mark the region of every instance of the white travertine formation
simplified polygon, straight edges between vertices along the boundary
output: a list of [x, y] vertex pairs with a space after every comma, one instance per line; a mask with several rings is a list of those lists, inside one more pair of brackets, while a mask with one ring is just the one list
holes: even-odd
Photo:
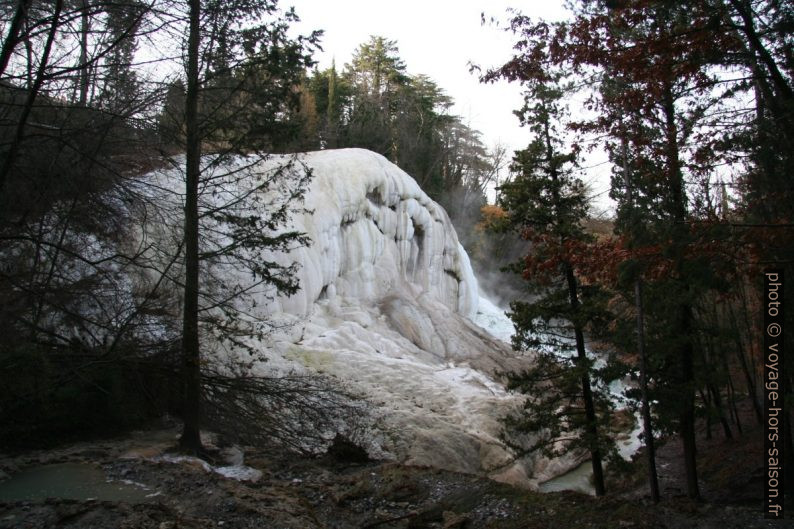
[[314, 175], [305, 205], [310, 212], [294, 220], [295, 227], [311, 237], [312, 244], [293, 253], [292, 257], [301, 263], [300, 280], [301, 292], [287, 299], [282, 298], [273, 310], [307, 315], [320, 297], [342, 297], [374, 301], [409, 282], [454, 311], [471, 318], [477, 310], [477, 284], [468, 259], [444, 210], [427, 196], [410, 176], [378, 154], [360, 149], [343, 149], [308, 153], [301, 160], [312, 168]]
[[[373, 403], [380, 417], [381, 430], [366, 440], [370, 453], [416, 464], [485, 475], [501, 480], [532, 486], [561, 472], [557, 467], [530, 475], [534, 461], [516, 458], [500, 438], [502, 417], [521, 403], [521, 398], [506, 391], [499, 375], [522, 367], [507, 344], [473, 322], [486, 320], [488, 328], [508, 328], [504, 314], [486, 302], [478, 315], [478, 287], [468, 258], [444, 209], [430, 199], [410, 176], [382, 156], [359, 148], [308, 153], [298, 157], [314, 174], [304, 202], [306, 212], [293, 215], [290, 228], [308, 234], [312, 243], [287, 254], [266, 256], [284, 264], [299, 262], [300, 291], [291, 296], [268, 296], [268, 291], [251, 294], [243, 311], [255, 319], [276, 324], [264, 343], [257, 342], [267, 360], [253, 365], [263, 373], [298, 371], [331, 374]], [[162, 188], [179, 189], [178, 174], [169, 170], [154, 176]], [[252, 168], [255, 173], [268, 174], [286, 160], [274, 157]], [[247, 280], [243, 272], [229, 268], [223, 275], [242, 284]], [[218, 170], [232, 173], [249, 162], [241, 158]], [[220, 347], [216, 354], [236, 354]], [[179, 211], [178, 196], [171, 210]]]
[[279, 353], [270, 359], [267, 368], [304, 369], [334, 375], [365, 394], [381, 411], [385, 428], [382, 436], [372, 440], [368, 449], [411, 463], [485, 475], [519, 484], [533, 485], [550, 475], [527, 476], [528, 460], [516, 461], [512, 451], [500, 441], [501, 417], [520, 403], [520, 398], [505, 391], [498, 375], [519, 366], [508, 346], [477, 325], [479, 293], [470, 262], [444, 209], [430, 199], [410, 176], [380, 155], [359, 148], [309, 153], [301, 158], [314, 174], [305, 205], [311, 212], [295, 218], [293, 227], [308, 234], [313, 242], [288, 256], [301, 264], [299, 294], [269, 304], [270, 318], [295, 323], [292, 332], [276, 336], [270, 345]]

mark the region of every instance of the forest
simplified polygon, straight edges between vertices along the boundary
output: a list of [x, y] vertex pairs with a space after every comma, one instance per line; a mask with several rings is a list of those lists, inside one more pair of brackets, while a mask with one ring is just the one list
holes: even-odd
[[[455, 101], [431, 76], [412, 73], [395, 40], [374, 34], [349, 57], [322, 70], [314, 57], [323, 48], [323, 28], [299, 36], [294, 30], [301, 13], [274, 0], [7, 0], [0, 6], [0, 453], [14, 455], [127, 434], [170, 416], [178, 431], [173, 451], [215, 463], [218, 448], [202, 432], [213, 431], [231, 443], [314, 458], [320, 450], [346, 461], [373, 461], [362, 440], [377, 421], [374, 401], [333, 374], [261, 371], [253, 364], [276, 353], [270, 342], [285, 326], [252, 310], [307, 290], [296, 255], [320, 242], [292, 221], [315, 213], [305, 202], [319, 171], [301, 153], [357, 148], [375, 152], [412, 177], [423, 194], [445, 211], [477, 277], [481, 293], [503, 302], [513, 328], [511, 357], [492, 376], [522, 402], [496, 419], [499, 439], [514, 459], [587, 462], [594, 497], [577, 513], [609, 528], [624, 514], [638, 527], [698, 527], [699, 515], [727, 528], [778, 517], [794, 495], [794, 447], [790, 419], [793, 385], [788, 358], [793, 332], [769, 333], [770, 324], [789, 328], [794, 310], [767, 311], [768, 298], [786, 306], [794, 254], [794, 5], [788, 0], [573, 0], [563, 21], [533, 17], [531, 5], [518, 5], [501, 19], [486, 20], [511, 35], [514, 55], [495, 65], [470, 65], [481, 84], [509, 82], [522, 88], [523, 106], [514, 110], [528, 141], [521, 151], [491, 144], [453, 109]], [[518, 489], [476, 489], [514, 503], [504, 519], [452, 502], [423, 510], [412, 505], [369, 512], [361, 497], [398, 498], [393, 489], [419, 487], [410, 465], [334, 496], [335, 508], [358, 509], [351, 525], [310, 523], [296, 515], [290, 527], [542, 527], [574, 523], [553, 513], [583, 499], [517, 500]], [[607, 218], [596, 216], [586, 173], [593, 152], [606, 156], [614, 209]], [[642, 442], [632, 462], [618, 451], [629, 422]], [[427, 227], [410, 228], [419, 241], [412, 258], [428, 253]], [[367, 188], [368, 207], [387, 209], [388, 194]], [[442, 268], [448, 280], [463, 290], [465, 269]], [[678, 474], [672, 489], [660, 477], [670, 464]], [[321, 516], [323, 500], [289, 498], [288, 505], [310, 502]], [[199, 516], [175, 527], [209, 527]], [[0, 513], [19, 514], [0, 494]], [[748, 498], [731, 498], [731, 488], [750, 490]], [[324, 283], [317, 303], [334, 298]], [[735, 517], [715, 504], [746, 510]], [[0, 457], [0, 485], [10, 467]], [[420, 333], [410, 339], [424, 348]]]

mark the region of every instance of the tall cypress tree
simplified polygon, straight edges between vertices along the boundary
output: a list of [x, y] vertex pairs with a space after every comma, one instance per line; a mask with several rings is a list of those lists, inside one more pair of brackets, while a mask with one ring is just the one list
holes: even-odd
[[514, 161], [515, 178], [501, 187], [501, 205], [507, 213], [507, 224], [521, 233], [532, 245], [532, 252], [514, 267], [526, 280], [530, 301], [512, 301], [510, 316], [516, 327], [514, 348], [531, 351], [535, 356], [534, 367], [511, 376], [509, 386], [527, 394], [523, 413], [507, 418], [508, 438], [512, 432], [536, 436], [535, 446], [551, 456], [584, 449], [590, 454], [596, 495], [605, 494], [602, 460], [615, 446], [606, 434], [611, 405], [603, 385], [598, 380], [603, 374], [594, 369], [594, 359], [587, 353], [585, 333], [589, 325], [602, 317], [605, 299], [597, 287], [585, 283], [577, 272], [575, 255], [585, 250], [591, 239], [582, 226], [589, 208], [584, 185], [574, 174], [577, 156], [576, 150], [565, 150], [561, 127], [566, 113], [562, 103], [563, 92], [552, 77], [528, 85], [525, 97], [527, 102], [520, 114], [524, 123], [534, 133], [534, 139], [525, 150], [517, 152]]

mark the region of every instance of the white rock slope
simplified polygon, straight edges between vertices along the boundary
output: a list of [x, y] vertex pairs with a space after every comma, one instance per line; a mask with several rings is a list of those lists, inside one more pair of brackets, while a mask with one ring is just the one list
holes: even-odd
[[362, 300], [378, 300], [394, 289], [410, 283], [454, 311], [471, 318], [477, 311], [477, 285], [470, 264], [445, 211], [425, 194], [411, 177], [380, 155], [361, 149], [345, 149], [311, 153], [304, 156], [303, 161], [312, 168], [314, 176], [305, 206], [312, 212], [295, 221], [296, 227], [309, 235], [314, 243], [292, 255], [301, 263], [301, 293], [281, 301], [275, 309], [295, 314], [309, 314], [316, 300], [324, 296], [332, 300], [337, 296]]
[[[286, 263], [299, 261], [300, 292], [292, 296], [269, 299], [263, 292], [248, 298], [251, 307], [241, 307], [256, 319], [278, 323], [280, 329], [262, 347], [268, 359], [258, 366], [264, 372], [299, 370], [334, 375], [368, 397], [380, 413], [382, 430], [368, 440], [370, 451], [410, 463], [481, 474], [530, 485], [550, 476], [536, 475], [528, 479], [524, 462], [517, 462], [499, 438], [500, 418], [518, 403], [518, 398], [506, 392], [497, 374], [518, 367], [509, 346], [472, 322], [478, 307], [478, 287], [469, 262], [445, 211], [428, 197], [410, 176], [381, 156], [359, 148], [301, 154], [314, 175], [304, 204], [307, 212], [293, 216], [292, 227], [309, 235], [312, 244], [273, 258]], [[276, 157], [254, 169], [265, 174], [284, 162]], [[179, 189], [169, 171], [160, 175], [163, 188]], [[231, 172], [247, 161], [239, 159], [226, 169]], [[230, 269], [226, 274], [244, 281], [242, 274]]]
[[515, 462], [511, 452], [499, 439], [499, 418], [518, 402], [498, 380], [498, 373], [517, 367], [509, 347], [473, 323], [478, 301], [477, 284], [467, 257], [444, 210], [423, 193], [413, 178], [381, 156], [358, 148], [305, 154], [303, 160], [315, 174], [305, 204], [311, 212], [294, 219], [294, 226], [308, 234], [314, 243], [290, 255], [301, 263], [301, 292], [269, 304], [270, 318], [295, 322], [293, 329], [274, 338], [268, 368], [302, 368], [335, 375], [370, 397], [383, 414], [384, 432], [369, 448], [411, 463], [482, 474], [514, 482], [533, 483], [526, 476], [524, 464]]

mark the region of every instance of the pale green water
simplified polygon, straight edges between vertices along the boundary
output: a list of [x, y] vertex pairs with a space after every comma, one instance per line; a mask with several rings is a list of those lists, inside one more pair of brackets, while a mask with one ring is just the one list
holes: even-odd
[[558, 476], [539, 485], [539, 492], [556, 492], [566, 490], [576, 491], [591, 495], [595, 494], [594, 488], [592, 482], [592, 466], [589, 460], [582, 463], [578, 466], [565, 474]]
[[4, 481], [0, 481], [0, 501], [40, 500], [48, 498], [83, 500], [93, 499], [111, 501], [124, 501], [138, 503], [152, 500], [146, 496], [153, 492], [138, 485], [118, 481], [108, 482], [105, 474], [100, 467], [86, 463], [64, 463], [35, 467], [21, 472]]

